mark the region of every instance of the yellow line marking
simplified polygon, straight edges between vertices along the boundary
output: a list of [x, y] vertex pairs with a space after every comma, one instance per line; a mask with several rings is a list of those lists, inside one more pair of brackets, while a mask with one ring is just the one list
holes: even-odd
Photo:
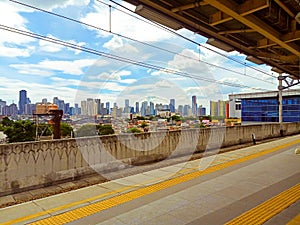
[[298, 184], [279, 194], [270, 199], [254, 208], [244, 213], [230, 221], [225, 224], [226, 225], [248, 225], [253, 224], [257, 225], [262, 224], [294, 203], [300, 199], [300, 183], [298, 183]]
[[[300, 143], [300, 140], [296, 140], [267, 150], [249, 155], [245, 157], [236, 159], [222, 164], [215, 165], [204, 170], [201, 170], [178, 176], [169, 180], [162, 181], [158, 183], [145, 187], [122, 194], [123, 198], [121, 202], [119, 196], [114, 196], [108, 199], [104, 200], [85, 206], [48, 218], [44, 219], [31, 224], [63, 224], [94, 214], [98, 212], [112, 207], [132, 200], [151, 193], [155, 192], [159, 190], [165, 189], [171, 186], [188, 181], [193, 179], [225, 168], [271, 153], [290, 146]], [[100, 198], [119, 193], [119, 192], [128, 190], [137, 186], [128, 186], [123, 188], [79, 201], [71, 203], [51, 209], [41, 212], [26, 216], [3, 223], [3, 225], [13, 224], [19, 222], [25, 221], [39, 217], [75, 206], [85, 203], [89, 202], [94, 201]], [[151, 180], [158, 180], [164, 177], [170, 177], [170, 175], [159, 177]], [[90, 213], [82, 213], [86, 209], [92, 209], [88, 211], [85, 211]], [[192, 169], [200, 168], [196, 167]], [[147, 181], [146, 183], [152, 183]], [[140, 184], [145, 184], [145, 182]], [[193, 168], [189, 168], [188, 170]]]
[[287, 223], [287, 225], [299, 225], [300, 223], [300, 214], [297, 215], [297, 216], [292, 219], [292, 220]]

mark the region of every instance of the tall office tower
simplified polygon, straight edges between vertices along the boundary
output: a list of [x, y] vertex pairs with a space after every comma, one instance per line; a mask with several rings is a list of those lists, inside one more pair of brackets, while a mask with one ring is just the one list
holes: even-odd
[[135, 113], [138, 114], [139, 112], [139, 102], [136, 102], [135, 105]]
[[169, 108], [171, 113], [175, 113], [175, 99], [170, 99], [170, 101]]
[[210, 115], [213, 116], [218, 116], [219, 115], [218, 106], [218, 102], [214, 101], [210, 101]]
[[150, 102], [150, 115], [155, 115], [154, 104], [153, 102]]
[[107, 110], [106, 114], [109, 115], [110, 113], [110, 102], [106, 102], [106, 110]]
[[147, 113], [148, 102], [147, 101], [143, 101], [145, 102], [142, 102], [141, 111], [141, 116], [145, 116]]
[[125, 102], [124, 113], [129, 113], [130, 112], [129, 99], [125, 99]]
[[95, 99], [96, 109], [96, 114], [100, 115], [102, 113], [101, 100], [99, 99]]
[[74, 111], [74, 115], [79, 115], [79, 108], [78, 103], [75, 103]]
[[87, 115], [87, 101], [83, 100], [85, 101], [81, 101], [81, 115]]
[[87, 98], [87, 115], [92, 116], [96, 115], [95, 114], [95, 103], [93, 98]]
[[47, 99], [45, 98], [42, 99], [42, 104], [47, 104]]
[[53, 104], [57, 105], [58, 107], [59, 105], [59, 101], [58, 97], [54, 97], [53, 100]]
[[125, 107], [129, 107], [129, 99], [125, 99]]
[[197, 116], [197, 101], [196, 96], [192, 96], [192, 114], [193, 116]]
[[189, 116], [190, 106], [188, 105], [184, 105], [183, 110], [183, 116]]
[[4, 109], [6, 105], [6, 101], [4, 101], [0, 99], [0, 115], [6, 115], [4, 113]]
[[181, 115], [183, 115], [183, 107], [184, 106], [180, 105], [178, 107], [178, 113]]
[[64, 106], [64, 114], [69, 114], [70, 116], [70, 103], [65, 103]]
[[19, 114], [24, 114], [25, 109], [25, 105], [27, 102], [27, 91], [25, 90], [21, 90], [19, 93]]

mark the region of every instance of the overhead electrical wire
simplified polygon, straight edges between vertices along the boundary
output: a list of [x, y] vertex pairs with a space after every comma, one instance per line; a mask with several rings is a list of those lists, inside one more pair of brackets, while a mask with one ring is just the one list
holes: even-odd
[[[198, 62], [201, 62], [213, 67], [226, 70], [233, 73], [239, 74], [239, 75], [248, 77], [265, 82], [266, 83], [274, 84], [275, 83], [244, 73], [240, 72], [220, 66], [201, 60], [181, 54], [164, 48], [135, 39], [124, 35], [113, 32], [111, 30], [107, 30], [75, 19], [59, 14], [42, 9], [34, 6], [30, 5], [14, 0], [8, 0], [10, 1], [17, 4], [49, 14], [55, 16], [86, 26], [105, 32], [130, 40], [150, 47], [158, 49], [162, 51], [166, 51], [166, 52], [184, 57]], [[229, 59], [233, 60], [235, 59], [229, 58], [225, 55], [218, 52], [207, 47], [197, 43], [192, 40], [188, 39], [189, 40], [198, 45], [223, 56], [224, 56]], [[112, 7], [117, 10], [121, 11], [121, 12], [126, 14], [132, 16], [137, 19], [141, 19], [110, 5], [99, 0], [95, 0], [97, 1], [108, 6]], [[180, 37], [187, 39], [187, 38], [158, 24], [157, 25], [157, 26], [173, 33], [177, 35], [180, 35]], [[255, 70], [266, 75], [270, 76], [270, 74], [252, 67], [251, 67], [244, 64], [242, 65], [245, 66]], [[114, 3], [123, 7], [125, 7], [116, 2], [112, 1]], [[149, 21], [142, 20], [144, 22], [151, 24]]]
[[132, 14], [133, 13], [135, 13], [134, 11], [128, 8], [121, 4], [116, 2], [113, 0], [108, 0], [111, 2], [123, 8], [131, 13], [128, 13], [115, 7], [108, 4], [100, 0], [96, 0], [96, 1], [105, 5], [110, 6], [117, 10], [130, 16], [134, 18], [149, 24], [152, 25], [156, 25], [156, 27], [160, 28], [169, 32], [192, 43], [196, 45], [207, 49], [208, 50], [220, 55], [228, 59], [236, 62], [240, 64], [245, 66], [257, 71], [265, 74], [269, 76], [277, 79], [277, 77], [268, 73], [267, 72], [257, 68], [251, 66], [246, 64], [246, 65], [244, 64], [246, 63], [230, 57], [224, 54], [199, 43], [191, 39], [176, 32], [171, 29], [160, 24], [154, 21], [152, 21], [150, 22]]
[[204, 77], [200, 77], [191, 73], [183, 72], [176, 70], [155, 65], [143, 62], [137, 61], [127, 58], [115, 55], [97, 50], [77, 45], [76, 44], [50, 37], [45, 36], [27, 31], [22, 30], [7, 26], [0, 24], [0, 29], [19, 34], [37, 39], [49, 42], [73, 49], [100, 56], [119, 61], [128, 63], [134, 65], [140, 66], [145, 68], [163, 72], [176, 75], [193, 79], [200, 80], [213, 83], [217, 83], [221, 85], [231, 86], [232, 87], [247, 88], [255, 90], [262, 90], [266, 91], [268, 89], [250, 87], [245, 85], [235, 83], [219, 81], [212, 79]]

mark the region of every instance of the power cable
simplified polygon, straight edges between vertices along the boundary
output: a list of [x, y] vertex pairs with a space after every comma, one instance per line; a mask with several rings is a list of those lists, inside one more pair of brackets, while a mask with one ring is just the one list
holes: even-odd
[[[149, 22], [149, 21], [142, 19], [141, 18], [136, 16], [133, 14], [128, 13], [115, 7], [111, 6], [112, 7], [117, 10], [126, 14], [134, 18], [149, 24], [152, 25], [156, 24], [156, 27], [160, 28], [167, 31], [196, 45], [207, 49], [208, 50], [220, 55], [228, 59], [236, 62], [240, 64], [248, 67], [252, 69], [265, 74], [273, 78], [277, 79], [277, 77], [268, 73], [267, 72], [262, 70], [248, 65], [236, 59], [230, 57], [224, 54], [199, 43], [174, 31], [154, 21]], [[136, 13], [134, 11], [126, 7], [121, 4], [116, 2], [113, 0], [108, 0], [111, 2], [123, 8], [132, 13]], [[106, 3], [100, 0], [96, 0], [96, 1], [108, 6], [109, 4]]]
[[[117, 36], [148, 46], [163, 51], [173, 54], [177, 55], [176, 54], [181, 56], [198, 62], [200, 61], [210, 66], [221, 69], [244, 76], [248, 77], [268, 83], [273, 84], [272, 82], [239, 72], [234, 70], [230, 69], [220, 66], [201, 60], [178, 53], [175, 52], [164, 48], [160, 47], [144, 42], [138, 40], [130, 37], [113, 32], [111, 30], [107, 30], [78, 20], [52, 12], [43, 9], [30, 5], [14, 0], [8, 0], [10, 1], [17, 4], [46, 13], [55, 16], [83, 25], [105, 32], [110, 33]], [[111, 6], [106, 3], [96, 0], [97, 1], [108, 6], [120, 11], [129, 15], [131, 14], [129, 14], [121, 10], [120, 10], [113, 6]], [[205, 46], [198, 44], [198, 43], [191, 40], [194, 43], [199, 45], [200, 46], [215, 52], [215, 53], [220, 54], [222, 54], [216, 51], [212, 50]], [[267, 75], [270, 75], [257, 69], [250, 67], [251, 68], [256, 70]], [[178, 34], [176, 32], [172, 31], [172, 33]], [[134, 16], [135, 18], [140, 19], [140, 18]], [[164, 28], [165, 29], [169, 31], [171, 31], [171, 30]], [[151, 24], [148, 20], [147, 23]], [[113, 2], [117, 5], [118, 3]], [[147, 21], [141, 20], [145, 22]], [[225, 56], [227, 55], [222, 55]]]
[[138, 61], [133, 60], [128, 58], [118, 56], [90, 48], [85, 47], [81, 46], [65, 41], [60, 40], [55, 38], [49, 37], [34, 33], [18, 29], [0, 24], [0, 29], [15, 33], [26, 36], [45, 41], [60, 45], [77, 50], [84, 51], [84, 52], [96, 55], [119, 61], [124, 62], [146, 68], [151, 69], [158, 71], [163, 71], [163, 72], [172, 74], [197, 80], [200, 80], [213, 83], [217, 83], [221, 85], [232, 86], [230, 87], [249, 88], [255, 90], [262, 90], [267, 91], [267, 89], [250, 87], [245, 85], [232, 83], [228, 82], [218, 81], [211, 79], [197, 76], [193, 74], [180, 71], [155, 65]]

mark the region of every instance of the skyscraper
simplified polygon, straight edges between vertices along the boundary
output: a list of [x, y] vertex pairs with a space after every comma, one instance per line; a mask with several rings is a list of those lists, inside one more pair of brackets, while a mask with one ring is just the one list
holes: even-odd
[[125, 107], [129, 107], [129, 99], [125, 99]]
[[24, 114], [25, 110], [25, 105], [27, 102], [27, 91], [25, 90], [21, 90], [19, 93], [19, 114]]
[[4, 113], [4, 109], [6, 105], [6, 101], [4, 101], [0, 99], [0, 115], [6, 115]]
[[170, 103], [169, 108], [170, 108], [170, 112], [174, 113], [175, 111], [175, 99], [170, 99]]
[[107, 110], [106, 114], [109, 115], [110, 113], [110, 102], [106, 102], [106, 110]]
[[136, 102], [135, 105], [136, 106], [135, 109], [135, 113], [138, 114], [139, 112], [139, 102]]
[[124, 113], [129, 113], [130, 112], [129, 99], [125, 99], [125, 102]]
[[193, 116], [197, 116], [197, 103], [196, 96], [192, 96], [192, 114]]
[[150, 115], [155, 115], [154, 104], [153, 102], [150, 102]]

